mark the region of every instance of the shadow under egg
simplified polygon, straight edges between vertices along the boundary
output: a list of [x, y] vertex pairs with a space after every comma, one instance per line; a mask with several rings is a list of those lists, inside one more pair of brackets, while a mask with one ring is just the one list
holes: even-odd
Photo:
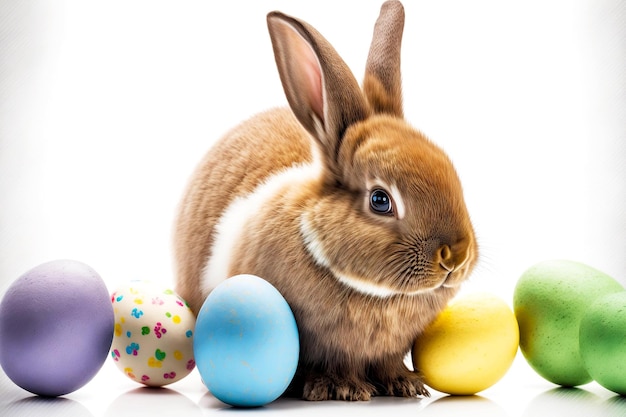
[[9, 417], [30, 417], [35, 416], [58, 417], [65, 417], [69, 416], [76, 417], [93, 417], [93, 414], [83, 405], [76, 401], [67, 398], [59, 397], [50, 397], [34, 396], [21, 399], [8, 404], [2, 415]]
[[104, 416], [109, 417], [153, 417], [157, 415], [183, 415], [186, 417], [201, 417], [202, 413], [197, 404], [184, 395], [174, 390], [166, 388], [150, 387], [141, 387], [136, 389], [129, 391], [119, 396], [109, 405]]
[[602, 417], [609, 417], [626, 416], [626, 396], [616, 395], [605, 400], [602, 404]]
[[559, 415], [573, 417], [605, 416], [602, 411], [603, 407], [600, 397], [586, 390], [578, 388], [573, 388], [557, 387], [544, 392], [533, 398], [524, 411], [523, 417], [533, 417]]
[[425, 407], [420, 413], [420, 417], [439, 416], [457, 416], [471, 417], [475, 416], [486, 417], [504, 417], [508, 415], [504, 408], [488, 398], [477, 395], [461, 396], [453, 396], [449, 395], [440, 398], [429, 403]]

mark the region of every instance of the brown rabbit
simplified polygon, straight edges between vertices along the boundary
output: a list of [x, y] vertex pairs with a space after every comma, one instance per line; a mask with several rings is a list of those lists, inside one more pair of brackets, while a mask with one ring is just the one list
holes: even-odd
[[408, 370], [403, 360], [422, 331], [452, 298], [477, 262], [477, 246], [458, 176], [445, 152], [404, 121], [401, 98], [400, 47], [405, 13], [400, 1], [388, 1], [383, 5], [375, 28], [362, 89], [332, 46], [311, 25], [278, 12], [269, 13], [267, 19], [277, 65], [290, 108], [274, 109], [256, 116], [235, 128], [213, 147], [198, 167], [182, 202], [176, 228], [177, 290], [197, 314], [209, 292], [228, 277], [243, 273], [256, 274], [273, 284], [291, 305], [300, 333], [300, 363], [290, 391], [308, 400], [368, 400], [373, 395], [415, 396], [428, 394], [417, 371]]

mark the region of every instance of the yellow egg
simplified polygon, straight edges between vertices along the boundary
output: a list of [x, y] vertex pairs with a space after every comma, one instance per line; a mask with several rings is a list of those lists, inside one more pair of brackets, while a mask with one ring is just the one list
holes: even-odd
[[519, 328], [514, 314], [509, 305], [496, 296], [486, 293], [477, 293], [459, 297], [448, 305], [416, 341], [412, 353], [414, 367], [422, 374], [427, 385], [438, 391], [454, 395], [473, 395], [493, 385], [505, 375], [514, 360], [519, 344]]

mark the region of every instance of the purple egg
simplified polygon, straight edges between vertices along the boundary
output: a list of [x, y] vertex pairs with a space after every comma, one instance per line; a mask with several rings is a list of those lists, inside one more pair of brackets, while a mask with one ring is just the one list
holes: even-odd
[[0, 304], [0, 364], [9, 378], [23, 389], [42, 396], [60, 396], [77, 390], [91, 380], [100, 369], [106, 359], [112, 342], [114, 327], [114, 314], [107, 288], [100, 276], [90, 267], [80, 262], [69, 260], [56, 260], [37, 266], [21, 276], [9, 287]]

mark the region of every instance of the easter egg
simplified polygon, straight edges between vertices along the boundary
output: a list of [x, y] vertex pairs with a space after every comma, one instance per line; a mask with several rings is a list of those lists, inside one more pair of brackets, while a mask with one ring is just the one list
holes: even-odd
[[42, 396], [61, 396], [75, 391], [91, 380], [100, 369], [107, 357], [113, 335], [114, 317], [106, 286], [97, 272], [83, 263], [71, 260], [56, 260], [39, 265], [20, 276], [7, 290], [0, 304], [0, 364], [8, 377], [23, 389]]
[[473, 395], [493, 385], [503, 377], [511, 366], [517, 352], [519, 339], [518, 326], [512, 310], [503, 300], [489, 293], [475, 293], [458, 297], [450, 303], [424, 331], [413, 345], [412, 356], [414, 368], [422, 374], [426, 384], [435, 390], [454, 395]]
[[294, 316], [288, 304], [276, 288], [266, 281], [254, 275], [237, 275], [221, 283], [207, 297], [198, 315], [194, 345], [199, 372], [203, 380], [213, 395], [222, 402], [238, 407], [256, 407], [272, 402], [284, 393], [294, 376], [299, 357], [299, 336]]
[[583, 365], [579, 347], [579, 332], [580, 322], [584, 312], [594, 300], [603, 295], [623, 291], [622, 285], [606, 274], [585, 264], [566, 260], [551, 260], [538, 263], [525, 271], [519, 279], [514, 291], [514, 309], [520, 328], [520, 348], [526, 360], [537, 373], [549, 381], [562, 386], [576, 386], [590, 382], [592, 378]]
[[111, 350], [111, 357], [119, 369], [132, 380], [148, 386], [162, 386], [173, 383], [187, 376], [195, 367], [193, 348], [193, 340], [195, 325], [195, 316], [183, 299], [172, 290], [164, 286], [148, 281], [132, 281], [116, 288], [111, 297], [115, 319], [114, 335]]
[[585, 311], [581, 320], [579, 332], [580, 341], [580, 352], [584, 366], [594, 380], [606, 388], [621, 395], [626, 395], [626, 292], [619, 292], [600, 297]]

